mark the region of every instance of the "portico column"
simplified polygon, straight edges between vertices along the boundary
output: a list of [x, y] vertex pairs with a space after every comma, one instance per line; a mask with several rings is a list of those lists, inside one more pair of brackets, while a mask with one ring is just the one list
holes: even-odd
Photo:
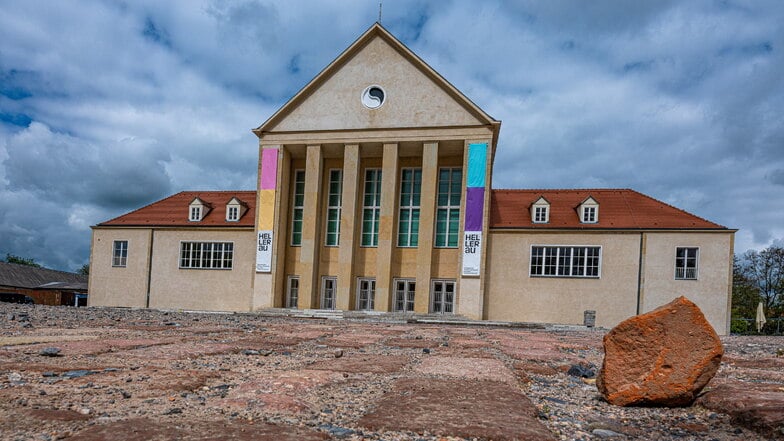
[[318, 274], [319, 264], [320, 232], [319, 225], [322, 225], [321, 218], [321, 199], [320, 195], [323, 163], [322, 150], [320, 145], [307, 145], [304, 198], [304, 214], [300, 255], [300, 266], [301, 270], [298, 303], [300, 309], [314, 308], [318, 306], [318, 297], [319, 287]]
[[429, 313], [429, 300], [434, 231], [435, 207], [437, 190], [438, 168], [438, 143], [425, 143], [423, 147], [422, 168], [422, 175], [420, 205], [419, 238], [417, 252], [417, 267], [416, 274], [417, 286], [414, 309], [418, 313]]
[[377, 255], [377, 271], [375, 299], [375, 309], [381, 311], [389, 311], [391, 306], [392, 272], [392, 256], [395, 244], [394, 237], [396, 215], [395, 211], [397, 198], [398, 160], [398, 143], [383, 144], [382, 175], [382, 187]]
[[338, 310], [345, 310], [354, 309], [351, 302], [352, 294], [355, 288], [355, 282], [352, 277], [353, 269], [356, 231], [355, 222], [357, 198], [360, 181], [359, 177], [360, 165], [359, 145], [345, 145], [344, 154], [342, 192], [342, 202], [339, 245], [339, 255], [337, 287], [338, 286], [336, 306]]

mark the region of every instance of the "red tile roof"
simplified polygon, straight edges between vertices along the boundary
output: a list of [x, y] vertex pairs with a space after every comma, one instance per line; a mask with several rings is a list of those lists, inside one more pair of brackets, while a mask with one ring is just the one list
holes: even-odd
[[[98, 226], [178, 226], [201, 227], [254, 227], [255, 221], [256, 191], [184, 191], [108, 221], [98, 224]], [[189, 221], [189, 205], [196, 197], [213, 207], [200, 222]], [[246, 204], [248, 208], [238, 221], [230, 222], [226, 220], [226, 204], [234, 197]]]
[[[491, 195], [490, 228], [557, 229], [582, 229], [586, 230], [599, 229], [726, 229], [726, 227], [716, 224], [630, 189], [536, 190], [492, 190]], [[590, 196], [599, 203], [598, 222], [593, 224], [584, 224], [580, 222], [577, 207]], [[548, 223], [532, 223], [530, 206], [542, 196], [550, 203], [550, 215]]]

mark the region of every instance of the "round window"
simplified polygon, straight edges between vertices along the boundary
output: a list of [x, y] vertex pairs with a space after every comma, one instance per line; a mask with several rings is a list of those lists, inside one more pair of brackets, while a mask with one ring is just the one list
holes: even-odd
[[385, 92], [380, 86], [376, 85], [371, 85], [366, 88], [363, 92], [361, 96], [361, 100], [364, 106], [370, 109], [375, 109], [381, 106], [385, 101]]

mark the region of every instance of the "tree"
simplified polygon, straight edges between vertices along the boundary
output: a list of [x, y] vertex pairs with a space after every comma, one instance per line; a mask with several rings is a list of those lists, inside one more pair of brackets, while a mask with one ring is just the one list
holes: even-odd
[[742, 265], [739, 257], [736, 254], [733, 258], [733, 275], [732, 298], [732, 318], [751, 318], [755, 317], [757, 306], [760, 300], [759, 292], [747, 275]]
[[5, 260], [7, 263], [11, 263], [30, 266], [38, 268], [42, 268], [41, 264], [36, 263], [34, 258], [25, 258], [8, 253], [6, 256]]
[[[737, 270], [744, 283], [748, 283], [748, 287], [757, 293], [759, 301], [762, 301], [766, 312], [769, 316], [778, 315], [784, 310], [784, 248], [772, 246], [761, 251], [750, 250], [745, 253], [739, 261]], [[735, 291], [735, 285], [732, 290]]]
[[89, 275], [90, 264], [88, 263], [86, 264], [85, 264], [76, 271], [78, 273], [76, 274], [85, 275]]

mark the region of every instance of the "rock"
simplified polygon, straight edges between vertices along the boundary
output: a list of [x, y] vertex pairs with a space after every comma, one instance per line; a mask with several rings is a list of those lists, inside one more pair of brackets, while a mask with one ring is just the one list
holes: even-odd
[[343, 355], [343, 350], [339, 349], [334, 351], [334, 357], [337, 358], [341, 358]]
[[241, 354], [250, 356], [253, 355], [258, 355], [260, 354], [259, 351], [255, 350], [248, 349], [241, 352], [243, 353]]
[[571, 366], [567, 372], [568, 375], [576, 377], [587, 378], [593, 378], [597, 375], [594, 370], [595, 366], [591, 365], [592, 366], [585, 366], [580, 364], [576, 364]]
[[7, 375], [8, 381], [14, 383], [21, 382], [23, 378], [21, 374], [17, 372], [12, 372]]
[[610, 438], [622, 436], [621, 434], [610, 430], [602, 429], [594, 429], [591, 433], [599, 438]]
[[621, 406], [661, 406], [674, 407], [691, 405], [699, 393], [715, 374], [720, 364], [723, 353], [721, 341], [700, 310], [696, 305], [684, 297], [680, 297], [648, 313], [625, 320], [604, 336], [604, 361], [597, 379], [597, 388], [609, 403]]
[[57, 357], [61, 356], [60, 351], [61, 353], [61, 349], [56, 347], [46, 347], [39, 351], [39, 355], [44, 356], [53, 357]]
[[784, 438], [784, 412], [781, 407], [784, 402], [784, 388], [779, 384], [751, 383], [738, 381], [735, 381], [713, 388], [700, 396], [698, 404], [708, 409], [729, 415], [733, 423], [752, 429], [772, 439]]
[[70, 378], [76, 378], [94, 374], [96, 373], [96, 371], [88, 370], [71, 370], [73, 371], [68, 371], [64, 373], [60, 376]]
[[428, 348], [423, 348], [423, 350], [422, 350], [424, 354], [430, 354], [431, 352], [432, 351]]

